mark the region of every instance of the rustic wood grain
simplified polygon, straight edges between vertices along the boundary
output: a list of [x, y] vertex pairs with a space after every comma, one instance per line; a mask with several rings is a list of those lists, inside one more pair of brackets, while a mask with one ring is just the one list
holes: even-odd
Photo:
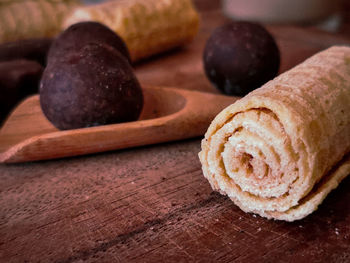
[[[317, 211], [303, 220], [292, 223], [268, 220], [241, 211], [227, 198], [213, 192], [202, 174], [197, 155], [200, 149], [200, 139], [192, 139], [187, 141], [157, 145], [88, 156], [13, 165], [0, 165], [0, 262], [213, 262], [350, 262], [350, 179], [345, 179], [338, 188], [329, 195]], [[205, 40], [214, 27], [226, 21], [219, 12], [210, 10], [202, 15], [202, 24], [200, 33], [193, 43], [183, 48], [152, 59], [135, 66], [138, 76], [144, 84], [161, 85], [170, 83], [181, 88], [217, 92], [206, 79], [201, 70], [201, 52]], [[349, 41], [347, 37], [329, 34], [312, 29], [271, 26], [269, 28], [277, 38], [282, 54], [282, 71], [315, 52], [330, 45]]]
[[1, 205], [0, 210], [1, 262], [35, 262], [40, 260], [44, 262], [78, 262], [83, 259], [91, 262], [130, 261], [139, 262], [178, 261], [229, 262], [233, 260], [251, 262], [275, 262], [282, 257], [288, 262], [303, 261], [313, 257], [313, 262], [321, 262], [328, 259], [332, 262], [347, 262], [350, 258], [349, 244], [350, 240], [349, 180], [345, 180], [337, 190], [331, 194], [317, 212], [303, 220], [292, 223], [271, 221], [242, 212], [226, 198], [212, 192], [202, 174], [196, 154], [199, 150], [199, 139], [180, 143], [166, 144], [155, 147], [145, 147], [136, 151], [130, 150], [81, 158], [7, 166], [2, 170], [0, 192]]

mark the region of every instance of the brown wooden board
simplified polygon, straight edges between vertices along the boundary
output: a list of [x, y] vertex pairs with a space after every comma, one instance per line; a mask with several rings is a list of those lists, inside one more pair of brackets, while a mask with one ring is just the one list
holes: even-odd
[[9, 165], [1, 168], [0, 205], [0, 262], [50, 262], [79, 262], [83, 260], [90, 262], [151, 262], [168, 261], [231, 262], [235, 260], [239, 262], [282, 262], [349, 262], [350, 256], [350, 207], [349, 179], [345, 180], [336, 191], [330, 195], [316, 212], [303, 220], [291, 223], [268, 220], [241, 211], [228, 198], [212, 192], [207, 182], [202, 175], [201, 169], [197, 156], [200, 140], [187, 141], [144, 148], [63, 160], [32, 163], [24, 165]]
[[[242, 212], [228, 198], [213, 192], [203, 176], [197, 155], [200, 149], [200, 138], [179, 142], [162, 144], [88, 156], [21, 164], [0, 165], [0, 262], [194, 262], [350, 262], [350, 178], [343, 181], [339, 187], [329, 195], [317, 211], [303, 220], [292, 223], [269, 220]], [[209, 83], [202, 72], [201, 53], [205, 41], [212, 29], [226, 21], [218, 12], [201, 13], [202, 21], [200, 33], [193, 43], [182, 49], [157, 57], [135, 66], [137, 74], [143, 84], [162, 85], [166, 84], [188, 89], [217, 92]], [[320, 32], [314, 29], [280, 26], [270, 26], [270, 30], [276, 36], [282, 52], [282, 71], [315, 52], [333, 44], [350, 43], [347, 37]]]

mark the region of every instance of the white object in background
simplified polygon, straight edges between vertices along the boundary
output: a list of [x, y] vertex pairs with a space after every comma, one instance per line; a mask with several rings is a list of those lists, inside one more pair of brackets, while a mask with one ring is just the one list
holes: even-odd
[[222, 0], [223, 10], [226, 16], [234, 19], [255, 21], [271, 23], [316, 23], [323, 20], [326, 20], [337, 12], [339, 1], [337, 0]]

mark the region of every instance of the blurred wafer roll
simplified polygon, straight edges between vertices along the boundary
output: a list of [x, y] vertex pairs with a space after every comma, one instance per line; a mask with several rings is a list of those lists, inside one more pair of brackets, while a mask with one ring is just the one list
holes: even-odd
[[264, 217], [290, 221], [300, 219], [315, 211], [330, 191], [336, 187], [350, 172], [350, 47], [335, 46], [313, 56], [294, 68], [284, 73], [225, 109], [213, 120], [202, 142], [202, 150], [199, 155], [204, 175], [210, 183], [213, 189], [227, 195], [244, 211], [258, 214]]
[[120, 0], [118, 1], [112, 1], [96, 5], [76, 8], [74, 12], [66, 18], [64, 25], [64, 29], [75, 23], [85, 21], [96, 21], [106, 25], [121, 36], [126, 43], [131, 54], [132, 60], [135, 61], [170, 49], [181, 45], [193, 39], [198, 30], [199, 19], [197, 13], [192, 4], [191, 0]]
[[7, 0], [9, 1], [1, 0], [0, 3], [0, 43], [31, 38], [36, 38], [53, 37], [61, 31], [62, 23], [64, 16], [75, 7], [78, 6], [79, 1], [75, 0]]

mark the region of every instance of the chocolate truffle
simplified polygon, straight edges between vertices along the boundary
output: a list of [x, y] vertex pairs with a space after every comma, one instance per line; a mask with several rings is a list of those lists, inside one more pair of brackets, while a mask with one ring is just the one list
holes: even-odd
[[131, 59], [126, 45], [122, 39], [114, 32], [106, 26], [97, 22], [90, 21], [86, 22], [82, 22], [74, 24], [69, 27], [58, 36], [53, 43], [49, 51], [48, 58], [49, 62], [53, 60], [58, 59], [73, 50], [78, 50], [84, 46], [89, 43], [98, 43], [104, 45], [109, 45], [117, 50], [131, 62]]
[[40, 85], [40, 103], [43, 111], [47, 118], [59, 129], [72, 129], [124, 122], [137, 120], [141, 112], [143, 104], [143, 95], [139, 84], [128, 61], [118, 51], [111, 47], [95, 43], [89, 43], [78, 50], [74, 49], [62, 55], [61, 59], [50, 61], [44, 72]]
[[35, 61], [23, 60], [13, 60], [11, 61], [0, 62], [0, 123], [7, 117], [9, 113], [19, 101], [30, 95], [38, 92], [39, 83], [41, 76], [43, 72], [43, 68], [40, 64]]
[[205, 73], [209, 80], [221, 91], [225, 94], [243, 96], [275, 77], [278, 73], [280, 62], [280, 56], [278, 47], [274, 39], [264, 27], [258, 24], [249, 22], [233, 22], [215, 29], [206, 44], [203, 56]]
[[8, 61], [22, 59], [29, 60], [33, 60], [39, 63], [43, 66], [47, 65], [46, 64], [46, 60], [47, 54], [53, 40], [49, 38], [39, 38], [37, 39], [32, 39], [20, 40], [13, 42], [11, 42], [0, 44], [0, 61]]

